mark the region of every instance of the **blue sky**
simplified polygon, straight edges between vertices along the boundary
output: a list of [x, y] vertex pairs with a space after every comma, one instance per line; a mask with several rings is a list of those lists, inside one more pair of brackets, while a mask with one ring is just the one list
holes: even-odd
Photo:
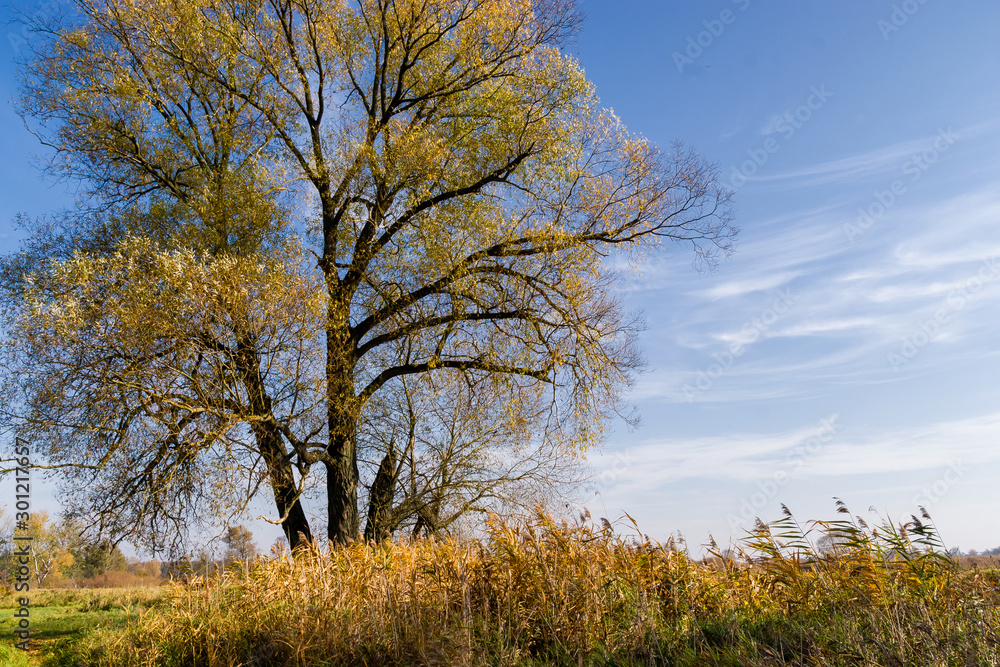
[[[833, 518], [835, 495], [866, 517], [869, 506], [895, 520], [927, 507], [949, 546], [979, 550], [1000, 545], [1000, 502], [994, 488], [1000, 476], [1000, 213], [1000, 44], [995, 37], [1000, 5], [986, 0], [842, 0], [836, 3], [766, 3], [759, 0], [585, 2], [588, 18], [575, 50], [602, 98], [630, 128], [665, 146], [679, 138], [718, 163], [724, 180], [734, 187], [741, 235], [737, 253], [711, 273], [694, 271], [688, 251], [668, 246], [625, 283], [627, 302], [644, 312], [649, 326], [642, 339], [651, 366], [632, 393], [644, 420], [633, 433], [617, 424], [602, 454], [594, 455], [599, 493], [583, 500], [594, 513], [615, 519], [627, 510], [652, 537], [681, 531], [695, 550], [710, 534], [723, 543], [752, 524], [752, 517], [777, 518], [783, 502], [801, 519]], [[17, 245], [9, 223], [16, 212], [43, 213], [69, 200], [64, 186], [48, 186], [28, 163], [37, 146], [6, 103], [0, 111], [0, 250]], [[0, 97], [10, 99], [18, 33], [11, 27], [0, 45]]]
[[983, 1], [768, 3], [751, 0], [718, 0], [711, 2], [585, 2], [589, 18], [579, 44], [579, 56], [603, 99], [630, 127], [664, 146], [679, 137], [719, 164], [724, 180], [735, 188], [741, 238], [737, 253], [711, 273], [695, 273], [683, 248], [669, 248], [627, 283], [629, 303], [645, 312], [649, 327], [642, 339], [651, 367], [633, 392], [644, 422], [634, 433], [619, 427], [596, 462], [602, 471], [600, 494], [585, 504], [615, 517], [627, 510], [653, 536], [679, 529], [693, 546], [740, 535], [756, 515], [774, 520], [785, 502], [799, 519], [833, 518], [835, 495], [867, 518], [869, 506], [895, 521], [926, 506], [949, 546], [979, 550], [1000, 545], [1000, 514], [995, 486], [1000, 470], [1000, 328], [996, 314], [1000, 296], [1000, 46], [994, 37], [1000, 6]]

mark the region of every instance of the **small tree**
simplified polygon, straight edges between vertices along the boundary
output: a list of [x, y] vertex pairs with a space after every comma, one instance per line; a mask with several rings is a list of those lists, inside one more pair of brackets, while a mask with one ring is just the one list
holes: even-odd
[[[63, 226], [27, 223], [28, 238], [21, 253], [0, 260], [0, 288], [19, 310], [33, 301], [41, 310], [20, 313], [21, 325], [0, 347], [0, 366], [6, 371], [2, 389], [23, 396], [24, 402], [0, 395], [0, 415], [14, 403], [22, 407], [20, 426], [33, 432], [32, 441], [48, 453], [46, 464], [62, 473], [63, 503], [102, 534], [123, 537], [152, 551], [179, 549], [189, 527], [242, 510], [262, 485], [269, 485], [278, 510], [278, 520], [293, 544], [311, 534], [298, 498], [307, 468], [299, 466], [296, 480], [284, 440], [299, 444], [319, 430], [313, 408], [320, 396], [302, 380], [302, 369], [318, 364], [307, 321], [316, 317], [313, 289], [299, 282], [297, 252], [290, 246], [266, 248], [236, 256], [228, 250], [215, 257], [203, 247], [178, 249], [176, 235], [189, 241], [183, 221], [121, 216], [115, 220]], [[65, 297], [75, 302], [73, 323], [65, 327], [41, 312]], [[164, 238], [137, 240], [138, 225]], [[29, 266], [47, 266], [51, 271], [31, 278]], [[113, 228], [126, 238], [108, 244]]]
[[102, 539], [96, 542], [87, 543], [82, 550], [81, 574], [86, 578], [102, 576], [106, 577], [109, 572], [127, 571], [128, 565], [127, 560], [117, 545], [106, 539]]
[[537, 429], [538, 415], [545, 412], [544, 403], [519, 393], [517, 384], [507, 385], [484, 379], [474, 385], [458, 373], [445, 373], [401, 381], [387, 395], [379, 415], [364, 424], [360, 439], [373, 445], [362, 450], [363, 456], [369, 453], [382, 457], [374, 479], [369, 486], [366, 539], [381, 540], [404, 528], [414, 536], [444, 532], [469, 515], [490, 513], [502, 516], [530, 513], [538, 504], [547, 504], [569, 495], [585, 477], [582, 462], [558, 439], [548, 439], [544, 430]]
[[3, 584], [7, 584], [11, 581], [13, 561], [12, 559], [13, 545], [14, 525], [11, 517], [6, 515], [3, 507], [0, 507], [0, 580]]
[[256, 556], [258, 552], [254, 539], [252, 531], [241, 525], [229, 527], [223, 540], [227, 548], [224, 559], [227, 564], [237, 561], [246, 562], [250, 560]]
[[73, 532], [73, 527], [71, 523], [64, 521], [54, 524], [50, 522], [47, 512], [34, 512], [28, 520], [26, 529], [16, 531], [29, 538], [31, 564], [37, 586], [41, 586], [54, 575], [56, 579], [65, 571], [69, 571], [75, 560], [73, 552], [77, 537]]
[[130, 565], [129, 571], [141, 577], [156, 578], [160, 578], [163, 564], [157, 559], [146, 561], [141, 561], [137, 560]]

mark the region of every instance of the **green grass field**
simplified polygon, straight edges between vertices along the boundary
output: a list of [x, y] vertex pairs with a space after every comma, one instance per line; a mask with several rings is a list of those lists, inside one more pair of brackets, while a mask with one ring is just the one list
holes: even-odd
[[156, 604], [163, 599], [161, 589], [136, 588], [132, 589], [104, 589], [74, 590], [70, 589], [36, 590], [29, 593], [30, 605], [30, 650], [27, 654], [15, 647], [16, 638], [13, 633], [18, 620], [13, 615], [18, 609], [17, 600], [22, 594], [7, 594], [0, 597], [0, 667], [17, 667], [43, 665], [47, 656], [52, 663], [52, 656], [62, 649], [67, 649], [85, 633], [123, 625], [140, 610]]

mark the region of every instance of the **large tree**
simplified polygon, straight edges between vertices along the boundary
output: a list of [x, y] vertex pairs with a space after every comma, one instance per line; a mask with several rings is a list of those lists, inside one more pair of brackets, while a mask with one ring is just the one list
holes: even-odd
[[[636, 365], [635, 325], [616, 300], [608, 254], [636, 255], [665, 238], [687, 243], [703, 259], [729, 249], [733, 235], [726, 191], [717, 185], [715, 170], [683, 145], [664, 153], [602, 109], [580, 66], [564, 49], [580, 22], [571, 0], [262, 0], [75, 0], [60, 24], [43, 25], [33, 58], [25, 64], [22, 109], [55, 152], [51, 168], [82, 181], [94, 205], [152, 213], [158, 201], [222, 219], [246, 196], [267, 204], [286, 191], [315, 260], [324, 311], [321, 322], [324, 438], [290, 443], [301, 464], [325, 466], [329, 537], [342, 543], [358, 535], [359, 429], [376, 397], [409, 377], [446, 373], [464, 375], [472, 387], [488, 381], [530, 401], [548, 400], [542, 437], [582, 449], [599, 439], [601, 419], [618, 406], [618, 395]], [[212, 169], [213, 146], [202, 141], [219, 122], [233, 129], [243, 169]], [[269, 218], [249, 216], [249, 227]]]

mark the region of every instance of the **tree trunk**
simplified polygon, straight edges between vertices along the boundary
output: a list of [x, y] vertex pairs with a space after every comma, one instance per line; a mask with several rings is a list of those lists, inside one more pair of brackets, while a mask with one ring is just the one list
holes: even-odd
[[395, 528], [392, 521], [393, 500], [395, 495], [396, 473], [396, 463], [395, 450], [390, 443], [389, 450], [383, 459], [371, 487], [369, 507], [364, 535], [365, 539], [378, 542], [389, 538]]
[[330, 454], [335, 457], [336, 463], [326, 463], [327, 474], [328, 513], [329, 517], [328, 534], [331, 541], [338, 544], [347, 544], [359, 537], [359, 516], [357, 504], [357, 487], [359, 474], [357, 464], [355, 444], [352, 439], [345, 439], [333, 447]]
[[257, 434], [258, 446], [267, 465], [278, 514], [282, 519], [281, 526], [293, 554], [296, 548], [312, 542], [311, 531], [295, 485], [290, 462], [286, 458], [286, 451], [280, 435], [273, 429], [259, 428]]
[[325, 463], [327, 472], [328, 520], [328, 534], [331, 541], [338, 544], [346, 544], [359, 538], [359, 518], [357, 492], [359, 478], [356, 435], [358, 409], [353, 376], [354, 350], [349, 321], [350, 304], [348, 298], [335, 291], [331, 291], [326, 334], [327, 355], [326, 366], [328, 424], [329, 437], [327, 451], [330, 460]]
[[356, 424], [357, 418], [353, 383], [347, 373], [328, 373], [328, 418], [329, 440], [327, 452], [331, 461], [325, 462], [327, 474], [328, 518], [328, 538], [336, 544], [346, 544], [359, 538], [359, 519], [357, 489], [359, 477], [356, 442]]
[[338, 544], [346, 544], [359, 538], [359, 518], [357, 492], [359, 476], [355, 433], [357, 416], [353, 409], [353, 386], [351, 397], [341, 401], [331, 398], [329, 408], [329, 422], [330, 442], [327, 453], [334, 460], [325, 463], [327, 472], [328, 518], [328, 536], [331, 541]]
[[313, 541], [305, 513], [298, 495], [290, 461], [281, 435], [272, 421], [272, 401], [265, 388], [260, 372], [260, 364], [256, 349], [245, 339], [239, 341], [235, 358], [241, 374], [251, 409], [255, 418], [251, 423], [258, 449], [265, 462], [282, 528], [290, 548], [294, 552], [297, 548]]

